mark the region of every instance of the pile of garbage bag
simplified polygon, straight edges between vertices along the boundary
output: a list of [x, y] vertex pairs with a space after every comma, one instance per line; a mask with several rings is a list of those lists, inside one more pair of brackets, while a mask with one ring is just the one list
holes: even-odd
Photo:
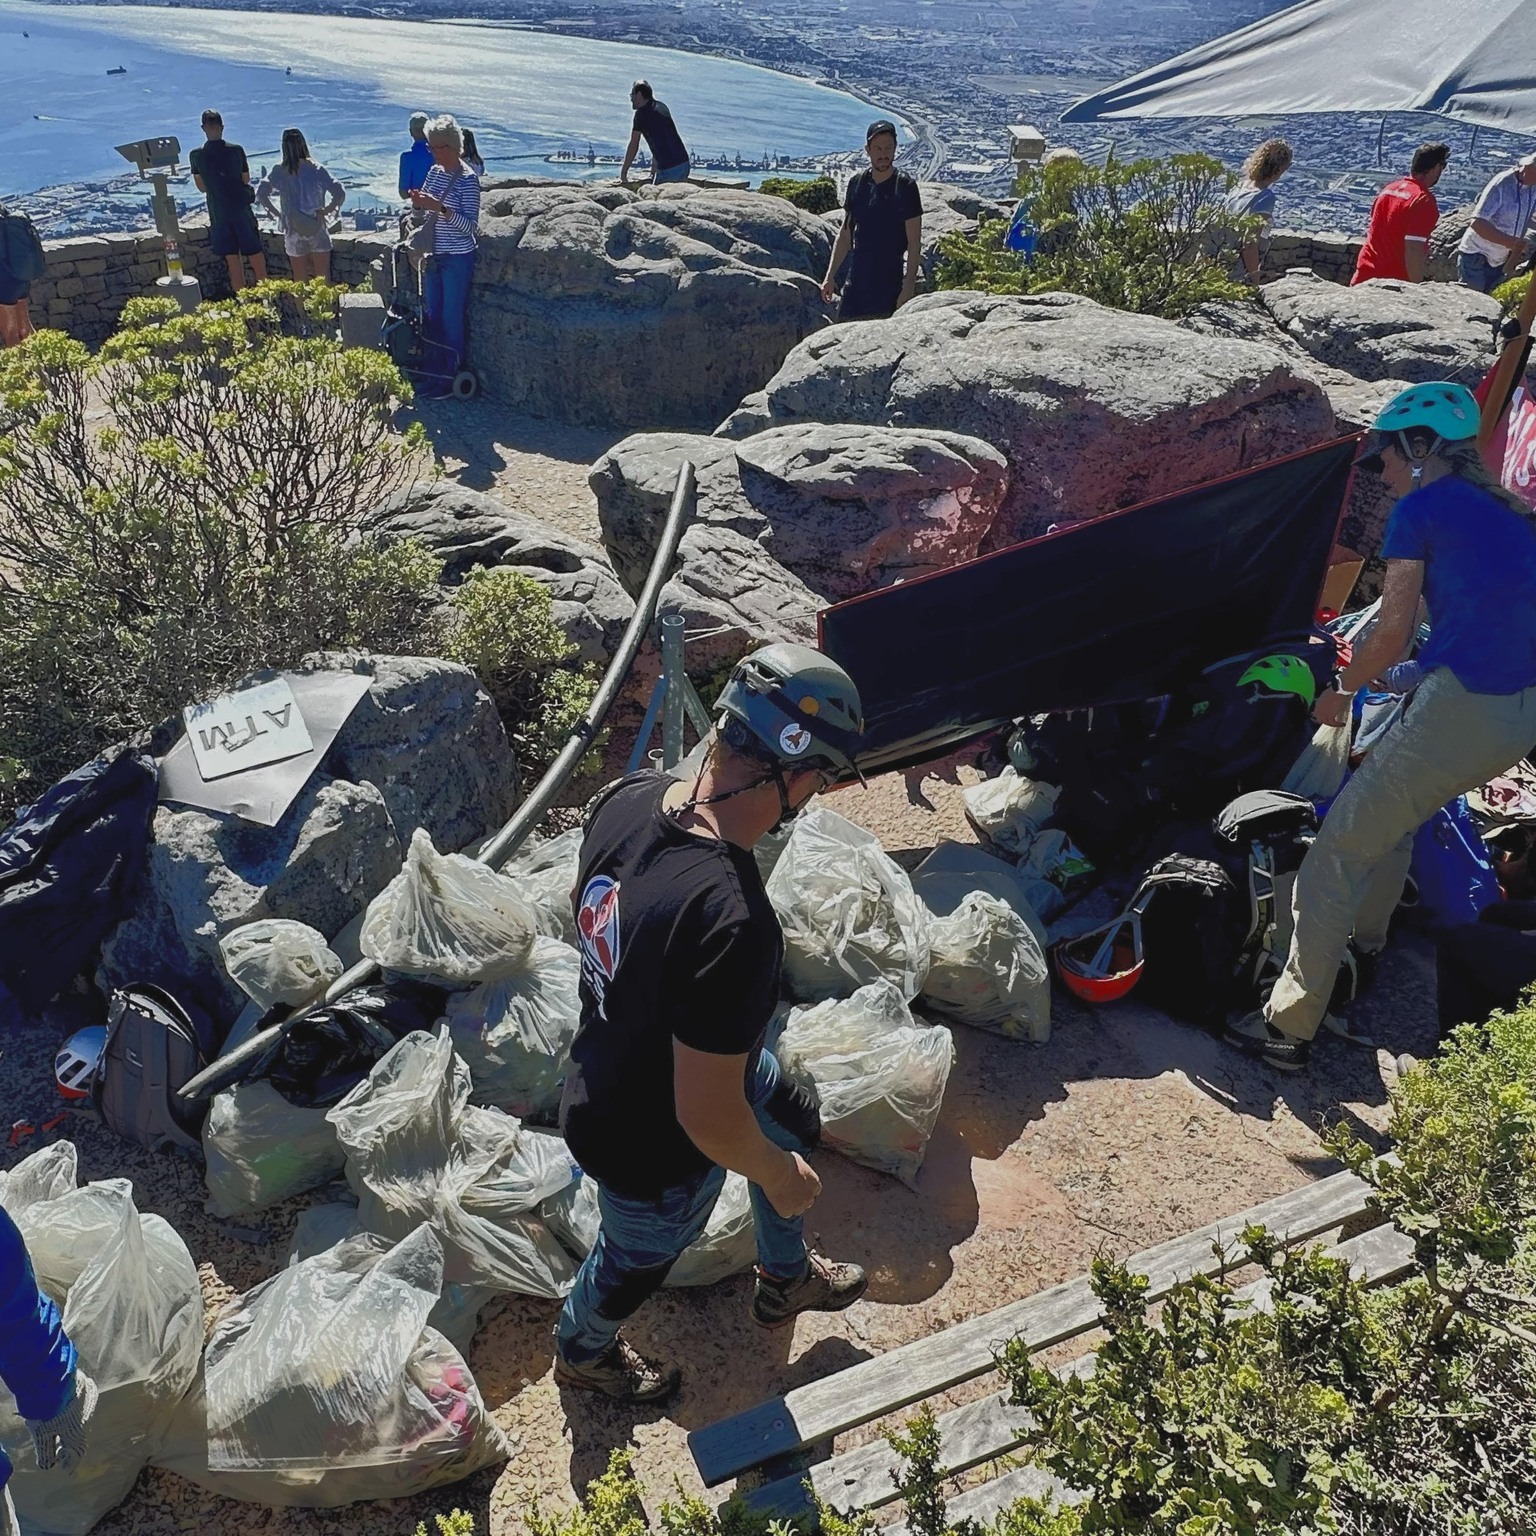
[[[748, 1182], [743, 1176], [730, 1171], [703, 1234], [676, 1260], [665, 1282], [668, 1287], [696, 1287], [710, 1285], [751, 1268], [757, 1258], [756, 1236]], [[596, 1242], [600, 1218], [596, 1184], [576, 1170], [572, 1183], [542, 1204], [541, 1213], [549, 1227], [578, 1261], [585, 1258]]]
[[372, 1234], [355, 1235], [282, 1271], [226, 1305], [215, 1324], [198, 1384], [178, 1419], [177, 1444], [155, 1462], [222, 1496], [280, 1507], [330, 1508], [357, 1501], [405, 1497], [453, 1481], [508, 1458], [512, 1448], [486, 1409], [463, 1356], [428, 1321], [442, 1289], [444, 1256], [438, 1237], [419, 1224], [394, 1243]]
[[402, 870], [371, 902], [365, 914], [359, 941], [362, 953], [386, 970], [450, 986], [467, 986], [508, 977], [525, 970], [538, 928], [538, 916], [512, 879], [467, 856], [438, 853], [424, 828], [414, 832]]
[[361, 1083], [327, 1114], [346, 1157], [346, 1177], [358, 1199], [361, 1230], [397, 1241], [424, 1222], [441, 1240], [447, 1282], [555, 1299], [567, 1293], [575, 1271], [569, 1257], [537, 1214], [541, 1202], [570, 1182], [570, 1164], [562, 1142], [527, 1130], [501, 1110], [470, 1106], [470, 1070], [456, 1054], [446, 1023], [435, 1034], [413, 1033], [397, 1044]]
[[951, 914], [934, 918], [932, 960], [920, 997], [927, 1006], [965, 1023], [1014, 1038], [1043, 1042], [1050, 1036], [1050, 980], [1044, 945], [1024, 917], [996, 896], [978, 891], [967, 895]]
[[319, 931], [304, 923], [284, 919], [266, 919], [243, 925], [224, 934], [218, 943], [227, 974], [264, 1013], [281, 1004], [296, 1007], [319, 995], [329, 983], [340, 977], [345, 967]]
[[947, 1027], [921, 1024], [913, 1016], [900, 989], [887, 980], [860, 987], [851, 997], [792, 1010], [774, 1051], [784, 1071], [814, 1088], [821, 1111], [823, 1143], [866, 1165], [890, 1173], [910, 1185], [914, 1184], [941, 1108], [954, 1057], [953, 1039]]
[[127, 1495], [144, 1467], [164, 1449], [178, 1407], [195, 1381], [203, 1340], [203, 1307], [196, 1267], [182, 1239], [160, 1216], [139, 1214], [127, 1179], [108, 1179], [77, 1188], [77, 1159], [74, 1144], [61, 1140], [26, 1158], [8, 1173], [0, 1173], [0, 1202], [22, 1233], [40, 1286], [61, 1307], [64, 1330], [77, 1350], [79, 1365], [95, 1382], [101, 1395], [90, 1427], [90, 1454], [72, 1470], [37, 1470], [29, 1435], [10, 1395], [0, 1385], [0, 1434], [16, 1465], [9, 1487], [24, 1528], [64, 1536], [82, 1536]]
[[503, 867], [502, 873], [513, 882], [534, 911], [539, 933], [574, 947], [578, 939], [574, 914], [573, 891], [577, 881], [583, 830], [578, 826], [550, 839], [530, 838]]
[[579, 987], [581, 961], [577, 951], [564, 942], [541, 934], [534, 942], [526, 970], [449, 997], [445, 1013], [455, 1049], [471, 1071], [473, 1103], [497, 1107], [521, 1119], [549, 1118], [557, 1111], [574, 1039], [580, 1024]]
[[779, 917], [785, 940], [784, 984], [787, 994], [799, 1001], [816, 1002], [845, 996], [867, 983], [889, 981], [906, 1000], [918, 995], [930, 966], [932, 918], [914, 893], [910, 878], [883, 850], [876, 836], [828, 809], [815, 807], [798, 818], [767, 883], [767, 892]]
[[290, 1197], [319, 1187], [341, 1172], [345, 1157], [324, 1108], [304, 1108], [289, 1103], [268, 1080], [250, 1080], [213, 1097], [202, 1131], [208, 1193], [207, 1210], [216, 1217], [228, 1218], [258, 1212]]

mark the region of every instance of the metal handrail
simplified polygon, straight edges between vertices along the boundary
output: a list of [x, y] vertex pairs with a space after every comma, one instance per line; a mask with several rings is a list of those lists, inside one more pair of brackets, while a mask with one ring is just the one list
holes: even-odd
[[[588, 710], [571, 732], [566, 744], [508, 822], [474, 854], [475, 859], [497, 870], [512, 857], [569, 781], [583, 758], [591, 751], [606, 718], [625, 683], [653, 621], [662, 588], [670, 574], [682, 533], [692, 514], [696, 492], [696, 470], [691, 460], [680, 465], [668, 515], [634, 614]], [[251, 1075], [303, 1019], [373, 979], [379, 968], [372, 960], [362, 959], [330, 984], [323, 993], [280, 1021], [259, 1032], [191, 1078], [179, 1091], [180, 1098], [190, 1106]], [[382, 1048], [392, 1047], [396, 1041], [382, 1026], [360, 1014], [358, 1022], [369, 1028]]]

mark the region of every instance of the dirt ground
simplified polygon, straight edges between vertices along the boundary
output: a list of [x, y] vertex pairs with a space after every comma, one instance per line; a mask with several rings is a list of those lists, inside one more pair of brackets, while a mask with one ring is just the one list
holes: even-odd
[[[492, 1310], [469, 1355], [483, 1397], [518, 1449], [506, 1467], [420, 1498], [326, 1512], [275, 1511], [223, 1501], [164, 1471], [146, 1472], [131, 1497], [97, 1529], [115, 1536], [278, 1532], [407, 1536], [430, 1511], [460, 1506], [476, 1513], [478, 1532], [518, 1533], [529, 1505], [560, 1506], [604, 1466], [613, 1448], [630, 1447], [654, 1497], [697, 1487], [685, 1434], [759, 1400], [1082, 1273], [1098, 1252], [1124, 1256], [1334, 1171], [1321, 1146], [1319, 1128], [1341, 1115], [1374, 1139], [1383, 1127], [1392, 1053], [1427, 1050], [1434, 1039], [1433, 960], [1427, 944], [1412, 933], [1396, 938], [1359, 1020], [1377, 1038], [1376, 1050], [1327, 1041], [1307, 1075], [1275, 1076], [1197, 1031], [1125, 1002], [1097, 1012], [1058, 995], [1050, 1042], [1025, 1045], [955, 1025], [957, 1061], [917, 1190], [825, 1153], [816, 1160], [826, 1187], [807, 1224], [818, 1248], [865, 1265], [873, 1277], [868, 1298], [838, 1318], [803, 1318], [791, 1332], [764, 1335], [749, 1322], [750, 1279], [742, 1276], [707, 1290], [669, 1291], [642, 1311], [629, 1330], [637, 1345], [685, 1364], [685, 1389], [670, 1407], [633, 1412], [557, 1389], [550, 1373], [555, 1304], [512, 1298]], [[79, 1145], [83, 1178], [131, 1177], [141, 1208], [165, 1215], [185, 1237], [209, 1284], [245, 1289], [279, 1267], [304, 1198], [257, 1217], [222, 1224], [204, 1214], [200, 1174], [188, 1164], [148, 1157], [89, 1123], [65, 1124]], [[483, 420], [441, 416], [428, 427], [467, 481], [589, 538], [597, 531], [584, 468], [607, 445], [599, 436], [498, 419], [482, 404]], [[979, 776], [964, 755], [911, 776], [891, 775], [833, 796], [833, 807], [876, 833], [909, 866], [942, 837], [971, 841], [959, 789]], [[0, 1043], [0, 1124], [47, 1119], [56, 1109], [49, 1062], [55, 1042], [72, 1025], [65, 1012]], [[40, 1135], [0, 1154], [6, 1168], [53, 1137]]]

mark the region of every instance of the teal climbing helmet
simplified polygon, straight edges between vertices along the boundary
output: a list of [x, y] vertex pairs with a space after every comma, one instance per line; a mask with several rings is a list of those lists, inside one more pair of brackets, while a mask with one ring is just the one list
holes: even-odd
[[802, 645], [780, 642], [767, 645], [738, 661], [715, 705], [732, 745], [734, 732], [743, 729], [750, 741], [741, 743], [780, 768], [814, 767], [861, 778], [856, 761], [864, 729], [861, 702], [856, 685], [846, 671], [821, 652]]
[[1281, 653], [1264, 656], [1248, 667], [1238, 680], [1239, 688], [1252, 683], [1274, 694], [1296, 694], [1310, 710], [1316, 700], [1317, 682], [1311, 668], [1297, 656]]
[[1379, 414], [1373, 425], [1376, 432], [1400, 434], [1415, 430], [1432, 433], [1437, 440], [1431, 450], [1443, 443], [1469, 440], [1477, 436], [1480, 424], [1480, 408], [1471, 391], [1464, 385], [1447, 381], [1415, 385], [1396, 395]]

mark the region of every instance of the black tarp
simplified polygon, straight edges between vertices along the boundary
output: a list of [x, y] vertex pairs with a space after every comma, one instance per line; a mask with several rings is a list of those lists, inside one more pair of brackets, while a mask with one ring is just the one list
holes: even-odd
[[839, 604], [820, 613], [821, 647], [848, 670], [859, 687], [867, 721], [865, 771], [917, 763], [1021, 714], [1135, 701], [1165, 695], [1212, 662], [1258, 645], [1274, 633], [1304, 631], [1311, 625], [1348, 491], [1358, 437], [1351, 436], [1222, 480], [1082, 523], [946, 570]]

